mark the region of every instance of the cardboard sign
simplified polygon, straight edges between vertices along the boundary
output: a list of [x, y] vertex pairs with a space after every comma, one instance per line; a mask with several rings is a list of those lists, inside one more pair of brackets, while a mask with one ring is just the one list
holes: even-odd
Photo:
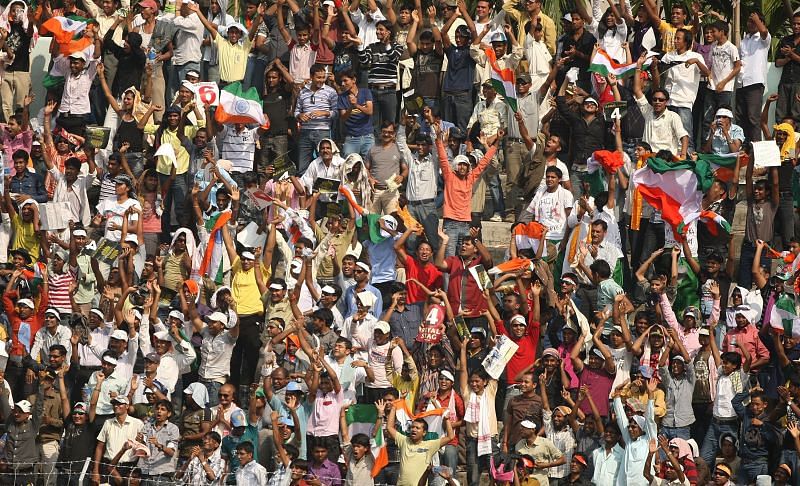
[[40, 224], [41, 229], [46, 230], [61, 230], [66, 229], [69, 225], [69, 221], [72, 217], [69, 202], [52, 202], [48, 203], [39, 204]]
[[314, 181], [313, 189], [320, 192], [320, 194], [338, 194], [339, 187], [341, 184], [341, 180], [336, 180], [319, 177]]
[[97, 245], [97, 248], [94, 253], [93, 258], [112, 266], [117, 260], [121, 251], [121, 246], [119, 242], [110, 241], [105, 238], [101, 238]]
[[759, 141], [757, 142], [752, 142], [753, 153], [754, 157], [754, 167], [781, 167], [781, 156], [779, 146], [773, 141]]
[[499, 379], [506, 365], [518, 348], [519, 346], [505, 335], [499, 335], [495, 345], [483, 361], [482, 364], [487, 373], [494, 379]]
[[247, 192], [251, 202], [261, 210], [265, 209], [272, 204], [273, 198], [262, 189], [248, 189]]
[[603, 106], [603, 110], [605, 119], [609, 121], [613, 120], [616, 118], [620, 118], [625, 116], [627, 109], [627, 102], [621, 101], [616, 101], [607, 103]]
[[435, 344], [439, 343], [442, 339], [444, 332], [444, 327], [437, 325], [431, 325], [427, 323], [423, 323], [418, 330], [418, 334], [416, 338], [417, 341], [431, 344]]
[[200, 82], [195, 85], [196, 103], [198, 107], [202, 107], [206, 104], [213, 106], [219, 106], [219, 88], [216, 82]]

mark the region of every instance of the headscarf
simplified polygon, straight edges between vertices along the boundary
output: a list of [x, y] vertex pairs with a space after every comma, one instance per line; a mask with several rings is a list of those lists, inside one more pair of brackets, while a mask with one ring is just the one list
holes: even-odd
[[193, 401], [202, 409], [206, 408], [209, 401], [208, 391], [202, 383], [194, 382], [189, 385], [183, 392], [191, 396]]
[[[351, 153], [345, 158], [342, 167], [342, 178], [343, 184], [355, 191], [360, 189], [361, 195], [361, 199], [359, 203], [366, 208], [372, 201], [372, 188], [369, 182], [368, 171], [361, 156], [357, 153]], [[361, 164], [361, 168], [357, 181], [351, 182], [348, 178], [348, 174], [359, 164]]]
[[[128, 92], [132, 93], [134, 97], [133, 107], [132, 114], [137, 123], [141, 123], [142, 119], [149, 109], [150, 105], [151, 104], [143, 103], [141, 94], [136, 87], [132, 86], [124, 90], [123, 95]], [[151, 114], [146, 123], [152, 123], [153, 119]]]
[[775, 132], [780, 131], [785, 132], [787, 136], [786, 140], [780, 148], [781, 160], [794, 157], [795, 151], [795, 132], [793, 127], [787, 123], [780, 123], [773, 126]]
[[198, 281], [200, 276], [198, 270], [200, 266], [201, 260], [200, 252], [197, 251], [197, 244], [193, 233], [188, 228], [179, 228], [175, 233], [172, 239], [170, 247], [172, 247], [180, 234], [185, 234], [186, 244], [186, 250], [192, 261], [192, 266], [190, 276], [191, 279]]

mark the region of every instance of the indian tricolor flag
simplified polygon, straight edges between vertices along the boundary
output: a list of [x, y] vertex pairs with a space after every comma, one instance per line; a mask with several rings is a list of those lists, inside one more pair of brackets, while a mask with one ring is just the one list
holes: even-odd
[[688, 230], [690, 223], [696, 219], [701, 223], [705, 224], [710, 235], [715, 237], [719, 235], [719, 228], [726, 232], [724, 233], [730, 234], [731, 230], [731, 226], [728, 221], [720, 215], [712, 211], [704, 210], [689, 216], [677, 227], [680, 233], [685, 234]]
[[223, 281], [224, 271], [224, 257], [225, 247], [222, 232], [225, 226], [230, 220], [232, 215], [230, 210], [216, 213], [205, 224], [205, 228], [210, 234], [199, 270], [200, 276], [207, 276], [220, 285]]
[[532, 269], [532, 262], [530, 259], [517, 257], [497, 265], [488, 270], [488, 273], [493, 275], [507, 273], [527, 269]]
[[375, 425], [377, 418], [377, 409], [375, 405], [359, 404], [348, 406], [345, 417], [348, 427], [348, 432], [351, 438], [356, 434], [365, 434], [370, 438], [371, 450], [374, 460], [374, 464], [371, 473], [373, 479], [388, 463], [388, 454], [382, 428], [375, 433]]
[[73, 40], [75, 36], [84, 31], [88, 23], [83, 19], [76, 19], [58, 16], [47, 20], [40, 26], [40, 34], [52, 34], [53, 39], [59, 44], [66, 44]]
[[513, 70], [509, 68], [500, 68], [497, 62], [496, 56], [492, 47], [487, 47], [485, 52], [491, 67], [491, 82], [496, 92], [503, 97], [504, 101], [511, 109], [515, 114], [517, 111], [517, 97], [515, 87], [515, 74]]
[[241, 82], [237, 81], [226, 86], [220, 91], [220, 100], [215, 115], [215, 119], [218, 123], [225, 124], [233, 124], [237, 123], [246, 124], [255, 124], [267, 128], [269, 127], [269, 121], [263, 112], [263, 108], [258, 91], [254, 86], [245, 91], [242, 88]]
[[790, 297], [784, 292], [773, 302], [770, 314], [770, 325], [776, 333], [784, 334], [795, 339], [800, 339], [800, 320], [796, 313], [794, 299]]
[[[612, 73], [618, 78], [623, 78], [633, 74], [636, 69], [636, 62], [625, 64], [619, 63], [610, 57], [605, 50], [598, 48], [595, 52], [590, 64], [589, 71], [597, 73], [605, 77]], [[644, 67], [649, 65], [649, 55]]]
[[443, 417], [447, 409], [445, 408], [433, 408], [432, 406], [426, 411], [416, 414], [412, 413], [405, 399], [399, 399], [392, 402], [396, 411], [396, 427], [398, 431], [402, 430], [406, 435], [409, 433], [412, 420], [424, 420], [428, 425], [428, 433], [425, 440], [441, 437], [445, 435], [443, 424]]
[[735, 174], [739, 153], [734, 153], [721, 155], [713, 154], [704, 154], [698, 153], [696, 164], [700, 168], [705, 169], [704, 163], [708, 165], [711, 175], [715, 178], [727, 183], [735, 182], [738, 183], [738, 174]]
[[660, 211], [662, 215], [662, 219], [671, 225], [678, 241], [683, 239], [679, 227], [688, 217], [701, 212], [702, 193], [699, 189], [699, 180], [694, 171], [685, 163], [672, 163], [654, 157], [647, 160], [647, 165], [635, 171], [631, 179], [639, 194], [654, 208]]
[[[515, 243], [518, 250], [531, 249], [535, 254], [538, 249], [539, 245], [542, 241], [547, 231], [546, 227], [537, 221], [532, 221], [526, 224], [524, 223], [517, 224], [514, 228], [512, 232], [515, 239]], [[546, 246], [544, 247], [542, 257], [546, 256]]]

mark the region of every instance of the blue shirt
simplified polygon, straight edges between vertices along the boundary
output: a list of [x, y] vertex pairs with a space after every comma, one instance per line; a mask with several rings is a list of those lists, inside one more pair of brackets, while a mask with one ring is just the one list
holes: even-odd
[[[373, 125], [371, 116], [364, 113], [357, 109], [353, 109], [350, 115], [344, 122], [346, 132], [346, 136], [356, 137], [373, 134]], [[359, 88], [357, 96], [357, 104], [364, 106], [369, 101], [373, 101], [373, 97], [371, 91], [365, 88]], [[350, 91], [342, 93], [338, 97], [338, 110], [347, 110], [354, 108], [349, 99]]]
[[[347, 318], [355, 314], [357, 310], [357, 307], [355, 299], [355, 290], [356, 286], [355, 285], [348, 288], [345, 292], [343, 297], [345, 304], [345, 311], [343, 314], [343, 318]], [[372, 292], [376, 297], [376, 301], [369, 313], [379, 320], [382, 314], [383, 304], [381, 293], [377, 288], [369, 284], [367, 284], [363, 290]]]
[[389, 237], [377, 244], [370, 241], [363, 242], [364, 247], [369, 251], [371, 266], [370, 283], [374, 284], [379, 283], [390, 282], [396, 280], [396, 261], [397, 257], [394, 248], [394, 244], [399, 235], [395, 238]]
[[[714, 132], [712, 139], [712, 153], [719, 155], [723, 155], [731, 153], [731, 151], [727, 141], [724, 136], [721, 128], [717, 128]], [[731, 124], [729, 131], [729, 134], [731, 141], [735, 140], [739, 140], [740, 142], [744, 142], [745, 136], [742, 128], [735, 124]]]
[[448, 63], [448, 67], [445, 73], [443, 84], [443, 91], [447, 92], [460, 91], [467, 91], [472, 89], [475, 72], [475, 62], [470, 55], [469, 46], [459, 47], [454, 44], [444, 50]]
[[48, 203], [48, 197], [43, 184], [42, 179], [38, 174], [25, 170], [21, 178], [19, 177], [19, 173], [12, 177], [10, 183], [10, 192], [18, 194], [27, 194], [39, 203]]

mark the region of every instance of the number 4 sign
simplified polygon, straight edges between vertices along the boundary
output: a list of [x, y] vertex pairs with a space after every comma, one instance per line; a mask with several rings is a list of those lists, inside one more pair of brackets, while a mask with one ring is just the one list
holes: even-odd
[[196, 103], [200, 108], [206, 104], [213, 106], [219, 106], [219, 89], [217, 83], [213, 82], [201, 82], [196, 84]]

